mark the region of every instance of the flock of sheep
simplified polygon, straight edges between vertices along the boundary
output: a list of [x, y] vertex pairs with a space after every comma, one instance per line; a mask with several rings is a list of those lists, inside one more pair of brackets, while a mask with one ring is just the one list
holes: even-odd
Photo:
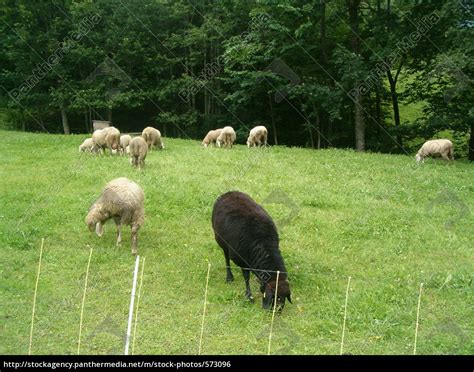
[[[229, 126], [209, 131], [203, 140], [202, 145], [207, 148], [211, 144], [215, 144], [219, 147], [227, 147], [231, 148], [236, 140], [236, 134], [233, 128]], [[247, 147], [263, 146], [267, 146], [268, 130], [263, 126], [255, 126], [250, 132], [247, 141]]]
[[[97, 153], [103, 153], [108, 148], [111, 154], [116, 153], [123, 155], [129, 155], [131, 165], [139, 168], [143, 168], [147, 153], [154, 147], [161, 149], [165, 148], [162, 140], [160, 131], [152, 127], [147, 127], [143, 130], [141, 135], [133, 138], [127, 134], [121, 134], [117, 128], [113, 127], [108, 127], [95, 130], [91, 138], [86, 139], [79, 147], [79, 152]], [[202, 142], [202, 146], [207, 147], [213, 143], [219, 147], [231, 148], [236, 140], [236, 133], [232, 127], [228, 126], [209, 131]], [[247, 147], [263, 146], [267, 146], [268, 130], [263, 126], [257, 126], [250, 131], [247, 141]]]
[[[247, 299], [253, 301], [249, 283], [251, 271], [257, 277], [261, 285], [263, 308], [268, 309], [277, 304], [279, 311], [283, 308], [286, 298], [291, 303], [291, 295], [287, 272], [279, 247], [279, 236], [275, 225], [269, 214], [248, 195], [237, 191], [231, 191], [222, 195], [215, 201], [212, 213], [212, 225], [216, 242], [223, 249], [227, 271], [226, 281], [233, 281], [233, 275], [230, 268], [230, 259], [241, 268], [245, 282]], [[137, 255], [138, 231], [145, 221], [144, 206], [144, 192], [138, 184], [126, 178], [122, 177], [113, 180], [106, 185], [100, 196], [91, 206], [85, 220], [90, 230], [102, 236], [103, 226], [109, 219], [113, 219], [117, 228], [117, 245], [121, 244], [121, 225], [130, 225], [132, 232], [132, 254]], [[151, 127], [145, 128], [141, 135], [133, 138], [129, 135], [122, 135], [114, 126], [94, 131], [92, 138], [87, 139], [80, 145], [79, 150], [94, 153], [99, 153], [109, 149], [111, 153], [129, 154], [131, 164], [142, 169], [148, 151], [154, 147], [164, 149], [160, 131]], [[448, 139], [426, 141], [416, 155], [416, 162], [423, 162], [427, 156], [440, 156], [447, 160], [453, 160], [453, 144]], [[228, 126], [223, 128], [209, 131], [201, 143], [205, 147], [215, 143], [218, 147], [232, 147], [236, 139], [236, 134], [232, 127]], [[250, 131], [247, 141], [247, 147], [266, 146], [268, 131], [264, 126], [257, 126]]]
[[79, 152], [101, 153], [109, 148], [111, 154], [118, 153], [122, 155], [127, 154], [130, 156], [130, 163], [136, 167], [143, 168], [147, 153], [154, 147], [164, 150], [164, 144], [162, 140], [160, 131], [152, 127], [147, 127], [143, 130], [141, 135], [133, 138], [127, 134], [121, 135], [119, 130], [114, 127], [108, 127], [95, 130], [91, 138], [86, 139], [79, 147]]

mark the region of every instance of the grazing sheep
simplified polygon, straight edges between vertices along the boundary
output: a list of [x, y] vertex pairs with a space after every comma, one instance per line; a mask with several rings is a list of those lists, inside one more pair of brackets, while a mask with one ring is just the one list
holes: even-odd
[[142, 132], [142, 136], [146, 142], [148, 146], [149, 150], [151, 150], [152, 146], [156, 146], [160, 149], [165, 149], [163, 141], [162, 143], [161, 135], [160, 131], [152, 127], [146, 127]]
[[429, 156], [440, 156], [446, 160], [454, 160], [453, 145], [451, 141], [446, 139], [439, 139], [437, 140], [430, 140], [424, 143], [417, 153], [415, 157], [417, 163], [424, 162], [425, 158]]
[[92, 138], [89, 138], [85, 140], [84, 141], [79, 147], [79, 152], [89, 152], [91, 153], [96, 152], [96, 148], [95, 146]]
[[111, 155], [113, 152], [113, 150], [118, 150], [120, 145], [120, 132], [117, 128], [113, 127], [107, 127], [105, 128], [94, 131], [92, 138], [93, 138], [94, 144], [99, 150], [105, 150], [105, 148], [109, 148]]
[[247, 145], [250, 149], [250, 147], [260, 146], [262, 145], [267, 146], [267, 141], [268, 133], [267, 129], [263, 126], [256, 126], [250, 131], [249, 136], [247, 140]]
[[233, 281], [233, 275], [230, 268], [230, 259], [242, 269], [246, 287], [246, 297], [253, 302], [249, 282], [251, 270], [260, 282], [263, 295], [263, 309], [270, 309], [274, 303], [277, 271], [280, 271], [277, 294], [277, 305], [282, 310], [286, 297], [291, 304], [290, 290], [285, 265], [279, 249], [279, 239], [276, 227], [272, 219], [265, 210], [246, 194], [234, 191], [221, 195], [215, 202], [212, 213], [212, 224], [216, 241], [223, 250], [227, 269], [227, 282]]
[[130, 142], [129, 148], [130, 162], [133, 166], [138, 167], [141, 169], [144, 167], [145, 158], [146, 158], [148, 150], [148, 145], [142, 137], [134, 137]]
[[125, 154], [125, 149], [126, 151], [127, 145], [128, 147], [132, 138], [130, 135], [121, 135], [120, 138], [120, 154], [123, 155]]
[[209, 131], [205, 137], [202, 142], [202, 146], [207, 147], [211, 144], [214, 144], [221, 133], [222, 131], [222, 129], [215, 129], [217, 130], [213, 130]]
[[222, 130], [220, 134], [216, 139], [216, 143], [218, 147], [228, 147], [232, 148], [234, 142], [235, 142], [236, 138], [236, 134], [233, 128], [229, 126], [225, 126]]
[[132, 254], [137, 255], [137, 237], [138, 231], [144, 222], [144, 194], [142, 188], [137, 184], [126, 178], [121, 177], [113, 180], [106, 185], [100, 197], [92, 205], [86, 217], [85, 221], [91, 232], [95, 230], [98, 236], [102, 236], [103, 232], [103, 226], [109, 219], [113, 218], [117, 227], [117, 245], [121, 244], [121, 225], [124, 224], [131, 226], [132, 234]]

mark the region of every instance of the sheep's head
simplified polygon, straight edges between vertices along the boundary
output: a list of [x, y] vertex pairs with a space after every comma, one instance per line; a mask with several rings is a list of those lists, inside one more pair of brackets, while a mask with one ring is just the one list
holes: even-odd
[[85, 219], [86, 224], [87, 224], [89, 229], [92, 233], [95, 229], [95, 231], [98, 236], [102, 236], [103, 234], [103, 224], [107, 219], [107, 215], [101, 212], [101, 207], [100, 205], [95, 203], [91, 208]]
[[418, 152], [415, 157], [416, 162], [419, 163], [424, 159], [422, 157]]
[[[291, 295], [289, 283], [286, 279], [278, 282], [278, 287], [276, 303], [277, 309], [279, 311], [283, 310], [285, 304], [285, 300], [288, 299], [289, 302], [292, 303], [291, 299]], [[263, 290], [263, 296], [262, 305], [264, 309], [273, 309], [275, 302], [275, 295], [276, 281], [270, 281], [264, 285]]]

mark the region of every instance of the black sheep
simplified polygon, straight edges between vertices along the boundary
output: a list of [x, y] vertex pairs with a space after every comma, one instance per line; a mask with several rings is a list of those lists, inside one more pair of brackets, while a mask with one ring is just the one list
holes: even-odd
[[212, 224], [217, 242], [224, 252], [227, 270], [227, 282], [233, 281], [233, 276], [230, 267], [230, 259], [242, 269], [246, 287], [246, 297], [253, 302], [249, 281], [251, 271], [256, 275], [260, 282], [263, 295], [263, 308], [268, 309], [273, 307], [277, 275], [277, 271], [280, 271], [278, 283], [277, 304], [281, 311], [287, 298], [291, 304], [290, 290], [285, 265], [279, 249], [279, 239], [276, 227], [272, 219], [265, 210], [247, 195], [241, 192], [232, 191], [219, 196], [214, 205], [212, 215]]

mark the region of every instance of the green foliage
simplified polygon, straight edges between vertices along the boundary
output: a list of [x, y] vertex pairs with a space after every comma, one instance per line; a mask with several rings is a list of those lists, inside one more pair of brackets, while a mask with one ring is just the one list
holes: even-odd
[[[418, 143], [449, 130], [452, 135], [468, 139], [473, 130], [472, 97], [472, 65], [474, 48], [471, 5], [461, 1], [372, 1], [358, 2], [334, 1], [249, 1], [217, 2], [180, 0], [171, 2], [149, 0], [124, 2], [104, 0], [94, 2], [44, 1], [39, 2], [3, 0], [0, 4], [0, 47], [2, 51], [0, 58], [0, 106], [17, 118], [14, 127], [28, 130], [57, 132], [62, 130], [60, 108], [67, 114], [72, 132], [81, 133], [89, 130], [91, 119], [111, 119], [118, 128], [138, 131], [150, 122], [170, 128], [170, 134], [186, 138], [199, 138], [214, 126], [231, 125], [240, 133], [257, 123], [266, 125], [282, 144], [305, 146], [312, 135], [320, 137], [319, 147], [353, 147], [355, 122], [351, 90], [364, 82], [368, 85], [361, 102], [365, 125], [365, 139], [369, 150], [387, 152], [410, 152], [410, 143]], [[32, 73], [57, 53], [56, 63], [39, 79]], [[35, 83], [16, 101], [7, 95], [33, 79]], [[349, 13], [350, 4], [356, 4], [358, 31], [351, 29]], [[354, 52], [354, 43], [358, 44], [359, 53]], [[459, 148], [467, 149], [467, 142]]]

